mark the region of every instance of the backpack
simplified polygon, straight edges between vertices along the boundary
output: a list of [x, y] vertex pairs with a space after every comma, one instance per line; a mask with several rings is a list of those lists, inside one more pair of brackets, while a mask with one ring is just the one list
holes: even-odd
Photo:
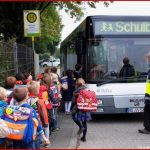
[[63, 90], [68, 90], [68, 83], [67, 76], [65, 76], [61, 78], [61, 79], [62, 87], [61, 85], [62, 89]]
[[40, 97], [38, 98], [43, 100], [45, 104], [47, 109], [49, 110], [52, 109], [52, 105], [49, 100], [49, 95], [47, 87], [43, 85], [41, 85], [40, 88], [38, 97]]
[[48, 118], [47, 109], [45, 104], [43, 100], [38, 98], [39, 97], [29, 97], [28, 102], [29, 105], [31, 105], [31, 107], [35, 110], [40, 121], [43, 127], [47, 127], [48, 125]]
[[97, 109], [98, 104], [97, 103], [96, 95], [94, 91], [89, 91], [91, 90], [83, 89], [85, 90], [80, 90], [80, 92], [77, 98], [77, 108], [80, 110], [85, 111], [89, 111], [93, 112], [91, 111], [96, 111]]
[[7, 125], [4, 120], [0, 119], [0, 138], [4, 138], [8, 137], [8, 136], [10, 133], [10, 131]]
[[55, 85], [51, 85], [50, 88], [49, 93], [48, 94], [50, 99], [52, 103], [52, 106], [57, 107], [61, 106], [60, 105], [60, 101], [62, 100], [58, 98], [58, 90], [56, 86]]
[[28, 143], [34, 140], [35, 140], [36, 136], [36, 132], [38, 124], [38, 120], [34, 117], [34, 113], [32, 107], [27, 104], [24, 104], [20, 106], [14, 106], [8, 105], [5, 110], [4, 114], [4, 118], [3, 118], [6, 124], [9, 129], [10, 134], [6, 137], [13, 140], [21, 140], [26, 143]]
[[42, 85], [41, 85], [39, 91], [39, 95], [38, 96], [41, 100], [43, 97], [43, 93], [46, 92], [47, 92], [47, 90], [46, 86]]

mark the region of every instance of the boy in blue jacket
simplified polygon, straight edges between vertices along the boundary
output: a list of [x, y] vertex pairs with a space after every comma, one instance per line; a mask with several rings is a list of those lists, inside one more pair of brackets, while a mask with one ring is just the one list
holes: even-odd
[[[45, 137], [43, 129], [37, 115], [35, 110], [28, 104], [27, 103], [27, 99], [28, 97], [27, 92], [28, 94], [27, 88], [23, 87], [19, 87], [14, 90], [14, 98], [18, 103], [19, 106], [29, 108], [32, 110], [31, 117], [36, 119], [38, 120], [38, 124], [37, 131], [42, 137], [45, 142], [46, 142], [49, 140]], [[32, 138], [34, 133], [33, 134], [34, 130], [33, 124], [34, 124], [32, 120], [30, 120], [29, 124], [28, 122], [28, 127], [26, 137], [25, 136], [23, 140], [17, 140], [19, 141], [15, 140], [13, 142], [13, 148], [35, 148], [34, 142]]]

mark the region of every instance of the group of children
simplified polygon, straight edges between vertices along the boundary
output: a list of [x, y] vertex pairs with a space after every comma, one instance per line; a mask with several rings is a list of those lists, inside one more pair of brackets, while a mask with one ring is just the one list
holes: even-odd
[[[58, 80], [58, 76], [56, 74], [52, 73], [51, 72], [51, 68], [47, 68], [44, 73], [40, 74], [35, 82], [33, 79], [30, 73], [21, 73], [23, 72], [18, 73], [14, 76], [10, 76], [6, 78], [5, 84], [5, 88], [1, 87], [0, 88], [0, 117], [1, 119], [6, 121], [5, 119], [12, 114], [11, 112], [19, 108], [29, 108], [32, 112], [30, 115], [31, 118], [35, 118], [38, 122], [36, 136], [35, 140], [29, 140], [30, 142], [27, 142], [27, 139], [29, 139], [30, 135], [30, 134], [34, 136], [34, 132], [33, 121], [29, 120], [27, 125], [31, 128], [25, 136], [29, 136], [25, 139], [17, 140], [17, 136], [12, 138], [12, 140], [8, 140], [7, 138], [0, 139], [0, 147], [3, 148], [9, 147], [12, 148], [40, 148], [42, 143], [43, 145], [44, 143], [43, 147], [49, 147], [51, 143], [50, 144], [49, 138], [51, 134], [51, 131], [55, 131], [59, 130], [57, 122], [57, 110], [60, 105], [61, 97], [62, 99], [60, 92], [61, 87]], [[18, 115], [16, 112], [15, 116], [17, 119]], [[18, 114], [22, 117], [24, 115], [22, 114]]]
[[[49, 67], [44, 70], [45, 73], [39, 74], [36, 81], [33, 80], [30, 73], [19, 73], [14, 76], [7, 77], [5, 83], [5, 88], [0, 87], [0, 119], [5, 121], [7, 117], [13, 115], [15, 122], [22, 114], [25, 116], [24, 110], [21, 115], [17, 116], [19, 114], [11, 113], [17, 109], [28, 109], [33, 113], [28, 113], [32, 119], [28, 119], [27, 124], [28, 128], [26, 128], [26, 137], [25, 134], [21, 140], [13, 138], [0, 138], [0, 148], [40, 148], [42, 144], [42, 146], [47, 148], [51, 145], [49, 138], [52, 131], [59, 131], [58, 122], [58, 112], [57, 112], [61, 102], [62, 96], [63, 94], [63, 99], [66, 99], [67, 103], [65, 104], [66, 108], [66, 113], [70, 113], [70, 109], [72, 109], [72, 118], [79, 127], [78, 135], [83, 132], [83, 136], [81, 139], [82, 141], [86, 141], [86, 136], [87, 128], [86, 121], [91, 119], [90, 114], [86, 112], [83, 112], [77, 109], [76, 100], [79, 93], [80, 89], [85, 89], [86, 88], [84, 80], [82, 78], [76, 79], [73, 78], [73, 72], [70, 70], [67, 71], [67, 89], [63, 89], [62, 86], [61, 80], [57, 74], [53, 68], [53, 70]], [[34, 128], [35, 126], [36, 123], [36, 128]]]

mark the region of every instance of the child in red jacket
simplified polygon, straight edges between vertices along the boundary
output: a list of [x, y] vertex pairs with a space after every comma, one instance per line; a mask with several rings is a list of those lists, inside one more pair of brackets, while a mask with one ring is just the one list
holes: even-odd
[[76, 80], [76, 89], [73, 94], [73, 98], [71, 107], [72, 113], [72, 118], [74, 122], [78, 125], [79, 129], [77, 133], [79, 136], [82, 132], [83, 134], [83, 135], [81, 139], [81, 141], [85, 142], [86, 141], [87, 125], [87, 121], [90, 120], [91, 120], [91, 116], [90, 112], [85, 112], [81, 110], [80, 111], [77, 107], [77, 99], [81, 90], [87, 89], [84, 79], [80, 78]]
[[[48, 116], [46, 106], [43, 100], [41, 99], [39, 99], [38, 95], [39, 93], [40, 85], [39, 83], [35, 81], [31, 81], [28, 85], [27, 88], [28, 86], [29, 95], [28, 102], [36, 112], [39, 119], [42, 125], [43, 129], [47, 128], [49, 125]], [[40, 144], [40, 137], [39, 140], [38, 140], [35, 142], [36, 146], [36, 148], [40, 148], [39, 142]], [[50, 143], [48, 140], [47, 140], [45, 144], [45, 147], [49, 147]]]

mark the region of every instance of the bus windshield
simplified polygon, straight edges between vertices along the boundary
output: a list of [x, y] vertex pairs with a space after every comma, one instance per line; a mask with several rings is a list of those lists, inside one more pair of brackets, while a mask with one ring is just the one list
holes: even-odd
[[147, 54], [150, 49], [150, 38], [103, 38], [99, 40], [89, 40], [88, 44], [87, 65], [86, 63], [87, 71], [87, 80], [90, 81], [104, 81], [110, 79], [118, 79], [122, 77], [120, 73], [121, 69], [123, 66], [123, 58], [128, 57], [130, 61], [129, 62], [132, 66], [134, 69], [134, 74], [132, 78], [142, 77], [146, 76], [147, 68], [146, 54]]

